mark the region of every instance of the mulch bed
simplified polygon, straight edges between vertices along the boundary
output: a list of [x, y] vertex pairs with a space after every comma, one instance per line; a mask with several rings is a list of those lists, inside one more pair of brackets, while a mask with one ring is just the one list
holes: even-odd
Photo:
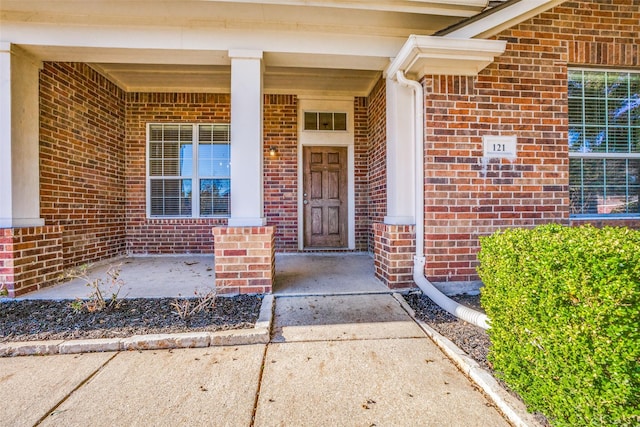
[[[490, 344], [490, 340], [487, 333], [483, 329], [464, 321], [458, 319], [441, 308], [420, 292], [412, 292], [404, 297], [407, 302], [415, 312], [417, 317], [424, 321], [442, 335], [449, 339], [471, 357], [480, 364], [482, 368], [491, 370], [491, 366], [487, 359]], [[480, 299], [480, 295], [459, 295], [451, 298], [459, 303], [468, 307], [481, 311]]]
[[209, 331], [252, 328], [257, 320], [261, 304], [261, 297], [240, 295], [235, 297], [217, 297], [214, 308], [202, 310], [186, 319], [179, 318], [171, 304], [176, 298], [162, 298], [152, 299], [146, 298], [122, 299], [119, 308], [90, 312], [73, 310], [70, 300], [53, 301], [49, 300], [27, 300], [13, 301], [9, 300], [0, 302], [0, 342], [38, 340], [107, 338], [119, 338], [142, 334], [150, 334]]
[[[417, 317], [425, 322], [442, 335], [450, 340], [477, 362], [484, 369], [490, 372], [505, 389], [519, 400], [519, 395], [511, 390], [502, 380], [496, 377], [491, 364], [486, 358], [491, 344], [488, 334], [481, 328], [459, 319], [445, 311], [420, 292], [412, 292], [403, 297], [415, 312]], [[450, 297], [461, 304], [479, 311], [484, 312], [480, 303], [480, 295], [459, 295]], [[539, 412], [533, 412], [534, 416], [541, 425], [547, 427], [551, 425], [547, 418]]]

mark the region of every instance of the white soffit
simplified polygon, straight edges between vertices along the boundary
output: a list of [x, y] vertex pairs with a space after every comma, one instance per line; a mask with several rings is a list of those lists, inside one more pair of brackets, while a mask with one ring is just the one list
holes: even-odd
[[421, 36], [411, 35], [397, 56], [385, 71], [385, 75], [395, 79], [396, 72], [401, 70], [412, 77], [420, 77], [427, 74], [436, 75], [460, 75], [473, 76], [478, 74], [483, 69], [493, 62], [495, 57], [504, 53], [507, 41], [472, 39], [461, 39], [427, 36]]
[[445, 37], [458, 38], [489, 38], [524, 21], [540, 14], [562, 3], [567, 0], [511, 0], [503, 5], [489, 10], [438, 34]]

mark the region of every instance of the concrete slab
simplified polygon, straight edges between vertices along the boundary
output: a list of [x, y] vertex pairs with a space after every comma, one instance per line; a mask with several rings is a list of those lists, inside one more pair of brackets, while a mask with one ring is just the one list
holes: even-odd
[[291, 297], [277, 297], [272, 342], [332, 340], [360, 339], [425, 337], [423, 332], [392, 295], [386, 294], [371, 295], [325, 296]]
[[0, 424], [8, 426], [32, 426], [45, 415], [78, 386], [112, 357], [115, 353], [101, 353], [97, 354], [69, 355], [61, 355], [42, 357], [33, 356], [10, 358], [0, 358], [0, 396], [2, 400], [2, 415], [0, 415]]
[[374, 271], [373, 259], [369, 254], [359, 253], [334, 253], [330, 254], [276, 254], [276, 282], [274, 288], [274, 295], [313, 295], [336, 294], [389, 292], [388, 288], [375, 278]]
[[[119, 259], [102, 263], [90, 269], [88, 276], [92, 280], [96, 278], [106, 279], [106, 272], [111, 265], [121, 264], [120, 278], [124, 280], [124, 285], [120, 293], [120, 297], [134, 298], [145, 297], [150, 298], [188, 296], [193, 296], [196, 289], [206, 290], [215, 286], [214, 279], [214, 255], [161, 256], [137, 257]], [[90, 293], [90, 289], [86, 286], [86, 282], [80, 279], [74, 280], [27, 294], [18, 299], [65, 299], [86, 298]]]
[[505, 426], [509, 425], [489, 402], [453, 365], [428, 338], [400, 339], [271, 344], [267, 352], [262, 383], [255, 420], [255, 426], [282, 426], [286, 425], [311, 426], [343, 425], [380, 426]]
[[248, 346], [129, 352], [120, 353], [102, 370], [58, 407], [55, 413], [45, 419], [42, 425], [125, 425], [130, 426], [225, 425], [250, 425], [257, 391], [265, 345]]

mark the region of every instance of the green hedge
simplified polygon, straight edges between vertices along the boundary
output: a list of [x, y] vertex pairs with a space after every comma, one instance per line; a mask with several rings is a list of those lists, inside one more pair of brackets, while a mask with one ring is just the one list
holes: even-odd
[[623, 228], [565, 227], [553, 224], [527, 230], [519, 229], [507, 230], [481, 239], [479, 274], [484, 283], [480, 300], [491, 321], [489, 332], [492, 344], [489, 357], [497, 374], [524, 399], [531, 409], [545, 414], [555, 426], [589, 426], [593, 425], [640, 426], [640, 232]]

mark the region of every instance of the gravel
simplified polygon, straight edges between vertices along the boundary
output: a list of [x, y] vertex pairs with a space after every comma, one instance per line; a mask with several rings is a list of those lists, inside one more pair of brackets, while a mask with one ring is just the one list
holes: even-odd
[[[220, 297], [215, 300], [215, 305], [184, 319], [177, 315], [171, 303], [186, 300], [171, 298], [147, 298], [121, 299], [121, 305], [116, 309], [105, 309], [101, 311], [88, 312], [84, 310], [79, 312], [72, 308], [70, 300], [53, 301], [49, 300], [7, 300], [0, 302], [0, 342], [38, 340], [107, 338], [119, 338], [142, 334], [156, 334], [253, 328], [257, 320], [261, 304], [261, 297], [241, 295], [234, 297]], [[193, 307], [196, 301], [190, 300]]]

